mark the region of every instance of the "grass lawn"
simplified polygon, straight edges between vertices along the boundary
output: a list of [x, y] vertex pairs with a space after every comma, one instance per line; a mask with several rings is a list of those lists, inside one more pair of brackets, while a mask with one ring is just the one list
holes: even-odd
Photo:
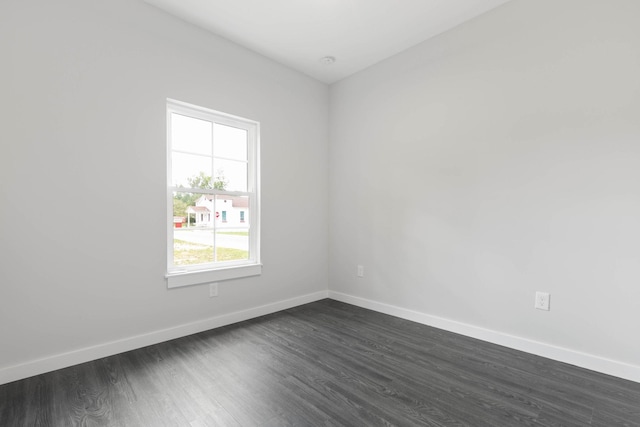
[[[213, 258], [213, 247], [184, 241], [182, 240], [174, 239], [174, 265], [191, 265], [212, 262]], [[248, 251], [230, 248], [217, 247], [217, 261], [227, 261], [248, 259]]]
[[230, 235], [243, 236], [248, 236], [250, 232], [246, 231], [218, 231], [215, 233], [220, 234]]

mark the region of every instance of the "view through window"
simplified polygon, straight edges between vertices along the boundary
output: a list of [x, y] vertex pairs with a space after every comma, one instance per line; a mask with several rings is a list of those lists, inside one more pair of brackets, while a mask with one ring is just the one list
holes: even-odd
[[175, 273], [232, 267], [258, 263], [258, 178], [257, 174], [258, 124], [252, 121], [175, 101], [168, 101], [167, 108], [168, 132], [168, 273]]

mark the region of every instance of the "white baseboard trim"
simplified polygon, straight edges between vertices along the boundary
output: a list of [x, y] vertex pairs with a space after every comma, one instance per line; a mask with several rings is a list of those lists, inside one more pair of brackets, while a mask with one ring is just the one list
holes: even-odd
[[218, 316], [178, 326], [101, 344], [47, 357], [0, 369], [0, 385], [59, 369], [117, 354], [212, 329], [247, 320], [323, 299], [328, 298], [328, 290], [318, 292]]
[[617, 377], [640, 383], [640, 366], [634, 365], [568, 349], [471, 325], [383, 303], [329, 290], [328, 294], [329, 298], [364, 308], [456, 333], [554, 360]]

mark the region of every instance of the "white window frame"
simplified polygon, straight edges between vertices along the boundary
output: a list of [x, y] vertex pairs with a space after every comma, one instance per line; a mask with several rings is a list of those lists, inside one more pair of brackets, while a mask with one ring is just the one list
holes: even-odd
[[[260, 175], [259, 170], [260, 126], [259, 122], [231, 115], [206, 108], [167, 98], [167, 238], [167, 269], [166, 276], [168, 288], [173, 288], [260, 275], [262, 268], [260, 260]], [[173, 208], [173, 195], [175, 191], [215, 195], [246, 196], [249, 200], [248, 220], [250, 225], [249, 232], [249, 260], [230, 261], [186, 266], [173, 266], [174, 239]], [[176, 187], [172, 181], [172, 160], [171, 117], [173, 113], [247, 130], [248, 139], [247, 154], [247, 171], [248, 179], [246, 192], [193, 188]]]

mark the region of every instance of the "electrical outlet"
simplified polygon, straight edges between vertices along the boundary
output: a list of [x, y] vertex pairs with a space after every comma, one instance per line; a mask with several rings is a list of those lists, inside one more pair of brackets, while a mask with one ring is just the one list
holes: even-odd
[[550, 309], [550, 294], [545, 292], [536, 292], [535, 301], [535, 308], [541, 310], [549, 311]]
[[360, 277], [364, 277], [364, 266], [360, 265], [358, 265], [357, 268], [357, 276]]
[[217, 297], [218, 295], [218, 283], [210, 283], [209, 286], [209, 294], [210, 298], [213, 297]]

